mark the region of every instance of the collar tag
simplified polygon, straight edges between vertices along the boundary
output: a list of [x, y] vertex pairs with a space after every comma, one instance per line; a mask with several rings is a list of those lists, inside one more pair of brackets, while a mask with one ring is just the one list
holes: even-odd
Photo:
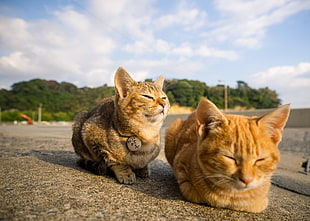
[[135, 136], [132, 136], [128, 138], [126, 142], [126, 144], [127, 148], [131, 151], [137, 151], [141, 148], [142, 144], [141, 140], [139, 139]]

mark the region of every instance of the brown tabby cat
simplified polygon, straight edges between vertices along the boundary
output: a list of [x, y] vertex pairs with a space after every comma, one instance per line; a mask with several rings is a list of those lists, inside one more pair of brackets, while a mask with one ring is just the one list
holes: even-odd
[[179, 119], [170, 126], [166, 133], [165, 153], [168, 161], [173, 169], [183, 195], [187, 200], [198, 203], [204, 203], [216, 207], [221, 207], [250, 212], [260, 212], [266, 208], [268, 201], [268, 195], [270, 184], [271, 175], [276, 169], [280, 156], [278, 145], [281, 139], [283, 130], [289, 115], [289, 105], [285, 105], [261, 117], [249, 117], [237, 115], [227, 115], [222, 113], [213, 103], [206, 99], [202, 99], [195, 112], [190, 115], [187, 120], [183, 121]]
[[90, 111], [84, 111], [78, 114], [73, 125], [73, 130], [72, 143], [76, 152], [81, 158], [78, 162], [79, 165], [100, 175], [106, 174], [109, 168], [113, 171], [118, 181], [125, 184], [133, 184], [136, 180], [136, 175], [142, 177], [149, 177], [148, 163], [153, 160], [158, 156], [160, 149], [160, 140], [159, 133], [162, 123], [166, 117], [170, 105], [167, 96], [162, 90], [164, 80], [163, 76], [159, 77], [154, 83], [148, 82], [137, 82], [132, 79], [125, 69], [119, 68], [115, 75], [115, 81], [116, 96], [110, 97], [105, 99]]

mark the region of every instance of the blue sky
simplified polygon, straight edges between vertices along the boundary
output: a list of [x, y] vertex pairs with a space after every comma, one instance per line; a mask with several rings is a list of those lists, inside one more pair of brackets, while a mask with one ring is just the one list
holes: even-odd
[[247, 82], [253, 88], [268, 87], [278, 93], [283, 104], [290, 102], [293, 108], [301, 108], [310, 107], [310, 0], [191, 0], [156, 0], [92, 0], [88, 1], [68, 0], [56, 0], [52, 1], [42, 0], [0, 0], [0, 87], [9, 89], [13, 83], [38, 78], [71, 82], [80, 87], [96, 87], [104, 84], [113, 85], [114, 73], [119, 66], [124, 67], [138, 81], [163, 75], [169, 79], [174, 78], [181, 79], [185, 78], [202, 81], [212, 87], [222, 81], [232, 87], [236, 87], [236, 81], [241, 80]]

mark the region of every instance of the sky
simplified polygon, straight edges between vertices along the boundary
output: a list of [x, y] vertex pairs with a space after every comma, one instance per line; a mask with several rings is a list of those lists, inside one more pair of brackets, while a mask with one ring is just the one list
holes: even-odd
[[97, 87], [105, 84], [114, 86], [114, 74], [118, 67], [124, 67], [135, 80], [142, 81], [147, 78], [155, 79], [161, 75], [168, 79], [180, 79], [199, 80], [211, 87], [222, 83], [234, 88], [239, 80], [244, 81], [252, 88], [268, 88], [277, 92], [283, 104], [290, 103], [292, 108], [310, 108], [310, 0], [162, 0], [0, 0], [0, 88], [10, 89], [12, 84], [37, 78], [69, 82], [81, 87]]

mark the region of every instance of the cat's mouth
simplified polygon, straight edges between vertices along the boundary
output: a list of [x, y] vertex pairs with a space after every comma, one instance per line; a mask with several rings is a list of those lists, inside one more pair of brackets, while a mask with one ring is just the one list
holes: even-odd
[[162, 118], [165, 114], [164, 108], [163, 110], [158, 111], [153, 114], [145, 114], [145, 117], [149, 119], [151, 121], [155, 121], [159, 119], [157, 118]]
[[257, 187], [257, 185], [258, 187], [260, 183], [255, 181], [254, 182], [247, 184], [246, 184], [239, 182], [235, 183], [235, 188], [240, 191], [246, 191]]
[[146, 114], [145, 115], [147, 118], [151, 118], [156, 117], [162, 114], [163, 115], [164, 115], [164, 111], [161, 111], [152, 115]]

